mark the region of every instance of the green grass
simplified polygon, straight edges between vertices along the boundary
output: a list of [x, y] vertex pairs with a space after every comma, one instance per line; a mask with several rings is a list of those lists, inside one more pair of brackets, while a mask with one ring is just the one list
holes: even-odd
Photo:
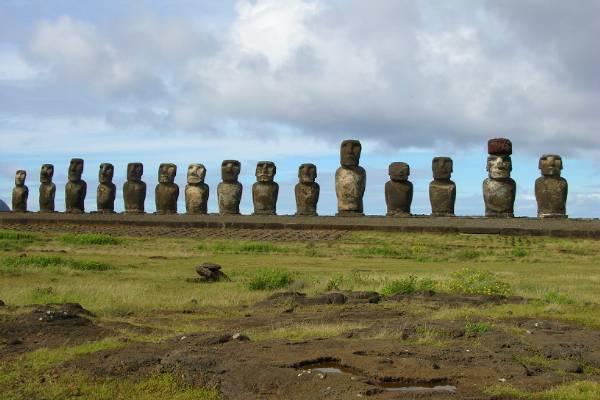
[[498, 295], [507, 296], [511, 294], [511, 286], [506, 282], [499, 280], [492, 272], [472, 269], [470, 268], [466, 268], [453, 272], [451, 278], [447, 283], [447, 287], [450, 292], [481, 295]]
[[436, 292], [436, 282], [427, 278], [420, 279], [413, 275], [411, 275], [407, 278], [387, 282], [380, 291], [380, 293], [386, 296], [392, 296], [398, 294], [405, 294], [429, 292]]
[[479, 334], [487, 332], [492, 328], [489, 324], [482, 322], [472, 322], [468, 321], [465, 326], [465, 332], [471, 334]]
[[276, 269], [260, 269], [254, 274], [250, 278], [247, 284], [248, 289], [253, 291], [260, 290], [262, 291], [267, 290], [272, 290], [281, 289], [289, 286], [294, 281], [293, 276], [290, 272]]
[[216, 241], [214, 242], [208, 242], [200, 243], [197, 247], [197, 249], [204, 252], [208, 252], [216, 254], [264, 254], [287, 253], [292, 250], [284, 246], [272, 244], [268, 242], [250, 241], [241, 241], [237, 242], [227, 241]]
[[573, 381], [553, 388], [548, 390], [536, 392], [530, 392], [510, 386], [495, 386], [486, 390], [486, 394], [493, 396], [504, 396], [507, 398], [522, 400], [596, 400], [600, 399], [600, 383], [588, 381]]
[[105, 271], [113, 268], [109, 265], [101, 262], [88, 260], [77, 260], [65, 258], [58, 256], [40, 256], [42, 255], [28, 256], [10, 257], [6, 257], [0, 261], [0, 271], [8, 271], [18, 269], [22, 269], [27, 267], [34, 268], [65, 268], [82, 271]]
[[97, 233], [86, 233], [84, 234], [65, 234], [61, 235], [57, 238], [59, 242], [64, 244], [79, 245], [119, 245], [123, 243], [123, 238], [115, 237], [110, 235]]
[[561, 304], [574, 304], [575, 302], [574, 300], [563, 294], [555, 292], [548, 292], [543, 296], [543, 300], [550, 303]]

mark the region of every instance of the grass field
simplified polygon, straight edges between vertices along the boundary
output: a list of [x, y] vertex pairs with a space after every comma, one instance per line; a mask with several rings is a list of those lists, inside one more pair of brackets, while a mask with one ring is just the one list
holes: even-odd
[[[339, 241], [298, 243], [278, 242], [217, 241], [187, 238], [176, 239], [115, 237], [99, 234], [57, 235], [0, 230], [0, 299], [10, 306], [34, 304], [76, 302], [95, 314], [98, 325], [122, 321], [158, 329], [148, 335], [126, 332], [79, 350], [91, 352], [120, 345], [120, 340], [159, 342], [175, 334], [214, 329], [205, 322], [243, 315], [245, 308], [265, 299], [275, 291], [290, 290], [314, 295], [330, 291], [376, 291], [386, 295], [429, 292], [520, 296], [534, 300], [523, 304], [506, 304], [425, 310], [407, 306], [408, 311], [416, 314], [427, 312], [430, 321], [465, 319], [469, 334], [483, 334], [510, 313], [511, 317], [544, 318], [575, 323], [600, 331], [600, 242], [595, 240], [485, 235], [356, 232]], [[0, 392], [8, 393], [5, 398], [34, 398], [45, 390], [56, 398], [68, 397], [69, 393], [59, 390], [65, 383], [61, 378], [42, 384], [30, 383], [24, 388], [18, 383], [79, 355], [77, 350], [40, 349], [20, 356], [1, 360]], [[97, 393], [94, 398], [218, 398], [218, 393], [208, 389], [176, 386], [171, 375], [162, 374], [129, 384], [121, 380], [100, 384], [85, 377], [74, 378], [81, 394]], [[292, 340], [340, 335], [347, 331], [362, 328], [361, 322], [336, 324], [312, 324], [257, 328], [251, 331], [253, 340], [284, 339]], [[487, 392], [518, 398], [592, 399], [600, 388], [596, 382], [584, 382], [540, 392], [491, 386]], [[195, 276], [194, 267], [203, 262], [219, 263], [232, 281], [201, 285], [185, 280]], [[21, 312], [0, 308], [0, 316]], [[119, 390], [127, 395], [117, 396]]]

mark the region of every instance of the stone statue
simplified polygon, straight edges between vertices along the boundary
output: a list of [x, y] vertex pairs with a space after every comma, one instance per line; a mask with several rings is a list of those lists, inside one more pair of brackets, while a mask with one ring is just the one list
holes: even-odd
[[53, 180], [54, 168], [53, 164], [43, 164], [40, 171], [40, 177], [39, 200], [39, 206], [40, 212], [55, 212], [55, 199], [56, 187], [52, 180]]
[[429, 194], [432, 211], [431, 216], [454, 216], [454, 210], [456, 195], [456, 184], [450, 179], [453, 171], [453, 162], [451, 158], [447, 157], [434, 157], [432, 163], [433, 181], [430, 182], [429, 189]]
[[141, 180], [143, 173], [143, 163], [129, 163], [127, 167], [127, 181], [124, 183], [123, 188], [124, 206], [126, 214], [143, 214], [145, 211], [144, 205], [146, 196], [146, 184]]
[[413, 184], [408, 179], [410, 173], [410, 169], [409, 165], [403, 162], [394, 162], [389, 165], [389, 171], [390, 181], [387, 182], [385, 186], [385, 196], [387, 207], [387, 216], [410, 216], [410, 211], [413, 195]]
[[483, 193], [485, 205], [485, 213], [486, 217], [514, 217], [514, 204], [516, 193], [516, 184], [514, 180], [509, 177], [512, 170], [512, 163], [510, 155], [512, 154], [512, 144], [509, 139], [497, 138], [488, 141], [488, 152], [487, 165], [486, 169], [489, 177], [484, 180], [483, 185]]
[[299, 182], [295, 187], [295, 194], [297, 210], [296, 215], [301, 216], [317, 216], [317, 203], [319, 199], [320, 189], [319, 184], [315, 182], [317, 175], [317, 169], [316, 165], [308, 163], [309, 164], [301, 164], [298, 173]]
[[241, 170], [241, 165], [239, 161], [235, 160], [223, 160], [221, 168], [222, 182], [218, 183], [217, 191], [219, 210], [219, 214], [223, 215], [232, 214], [240, 214], [239, 207], [242, 195], [243, 185], [237, 181]]
[[568, 190], [568, 184], [566, 180], [560, 176], [563, 165], [561, 157], [557, 155], [543, 155], [539, 161], [539, 166], [542, 176], [537, 179], [535, 183], [535, 192], [538, 208], [538, 217], [543, 218], [566, 218], [566, 205]]
[[204, 183], [204, 181], [206, 174], [206, 168], [201, 164], [190, 164], [188, 168], [187, 179], [188, 184], [186, 185], [185, 192], [186, 210], [188, 214], [207, 214], [207, 203], [209, 196], [209, 189], [208, 185]]
[[114, 166], [109, 163], [101, 163], [99, 169], [99, 184], [97, 188], [97, 213], [114, 213], [114, 203], [116, 195], [116, 187], [112, 181], [114, 173]]
[[179, 195], [179, 189], [178, 185], [174, 183], [177, 171], [177, 165], [170, 163], [164, 163], [159, 165], [158, 178], [159, 182], [155, 189], [156, 214], [173, 214], [177, 213], [177, 202]]
[[276, 173], [276, 167], [274, 163], [270, 161], [259, 161], [257, 164], [255, 174], [257, 180], [252, 187], [252, 194], [254, 209], [253, 215], [276, 215], [276, 205], [278, 196], [279, 186], [274, 180], [274, 177]]
[[25, 185], [26, 175], [26, 171], [22, 170], [17, 170], [15, 176], [15, 186], [12, 193], [12, 212], [27, 212], [27, 203], [29, 191], [27, 186]]
[[71, 160], [68, 172], [68, 181], [65, 187], [65, 193], [66, 213], [84, 213], [85, 211], [84, 201], [87, 193], [87, 183], [81, 179], [84, 166], [84, 160], [76, 158]]
[[366, 183], [366, 172], [359, 164], [362, 146], [358, 140], [345, 140], [341, 143], [340, 152], [340, 162], [341, 166], [337, 169], [335, 177], [335, 183], [338, 208], [337, 216], [357, 216], [364, 215], [363, 210], [363, 199]]

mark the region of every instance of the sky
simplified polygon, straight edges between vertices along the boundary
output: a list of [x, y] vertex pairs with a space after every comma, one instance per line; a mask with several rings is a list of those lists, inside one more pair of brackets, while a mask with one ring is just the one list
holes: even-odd
[[[336, 213], [334, 175], [339, 163], [339, 143], [344, 139], [359, 139], [363, 146], [361, 164], [367, 170], [366, 214], [385, 214], [384, 188], [389, 163], [400, 160], [410, 164], [415, 193], [411, 211], [416, 214], [430, 214], [428, 187], [433, 156], [451, 156], [454, 161], [453, 179], [457, 185], [456, 214], [482, 216], [484, 209], [481, 186], [485, 173], [487, 139], [505, 136], [513, 141], [513, 177], [517, 182], [516, 216], [535, 216], [534, 180], [539, 176], [538, 158], [550, 152], [564, 157], [563, 175], [569, 182], [568, 215], [581, 218], [600, 218], [600, 44], [600, 1], [496, 0], [411, 1], [405, 0], [172, 0], [157, 1], [3, 0], [0, 5], [0, 199], [9, 202], [16, 169], [28, 171], [29, 209], [37, 210], [40, 165], [54, 163], [58, 210], [64, 210], [64, 186], [70, 157], [85, 158], [84, 180], [88, 182], [87, 210], [94, 210], [99, 163], [114, 163], [118, 211], [123, 209], [121, 190], [128, 162], [144, 162], [148, 191], [146, 210], [154, 211], [153, 195], [159, 163], [174, 162], [179, 168], [176, 182], [184, 189], [188, 163], [204, 163], [210, 188], [209, 212], [217, 212], [216, 190], [223, 158], [242, 161], [242, 213], [252, 212], [251, 187], [257, 160], [272, 160], [278, 165], [276, 180], [280, 185], [278, 213], [295, 213], [294, 189], [299, 163], [316, 163], [321, 193], [318, 210], [323, 216]], [[180, 211], [185, 210], [183, 194], [179, 200]]]

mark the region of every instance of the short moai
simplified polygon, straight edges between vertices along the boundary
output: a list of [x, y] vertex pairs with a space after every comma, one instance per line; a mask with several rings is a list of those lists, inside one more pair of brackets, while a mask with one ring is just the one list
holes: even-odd
[[187, 173], [187, 184], [185, 188], [185, 196], [186, 210], [187, 214], [207, 214], [207, 204], [209, 196], [209, 187], [204, 182], [206, 174], [206, 167], [202, 164], [190, 164]]
[[177, 184], [175, 184], [175, 179], [177, 171], [177, 165], [170, 163], [163, 163], [159, 165], [158, 176], [158, 182], [159, 182], [155, 188], [155, 194], [156, 214], [177, 214], [177, 202], [179, 195], [179, 188]]
[[71, 160], [68, 172], [68, 181], [65, 187], [65, 197], [66, 213], [85, 213], [85, 208], [84, 203], [87, 191], [87, 183], [81, 179], [84, 167], [84, 160], [82, 159], [76, 158]]
[[412, 211], [410, 211], [413, 195], [413, 185], [408, 179], [410, 173], [410, 169], [409, 165], [403, 162], [394, 162], [389, 165], [389, 171], [390, 181], [387, 182], [385, 186], [385, 197], [387, 208], [387, 216], [396, 216], [394, 217], [410, 216]]
[[143, 214], [145, 211], [145, 207], [146, 189], [147, 191], [146, 183], [142, 181], [143, 169], [143, 164], [136, 162], [134, 163], [129, 163], [127, 167], [127, 180], [123, 186], [124, 210], [124, 214]]
[[26, 171], [22, 170], [17, 170], [15, 176], [15, 186], [12, 193], [12, 212], [27, 212], [27, 203], [29, 191], [27, 186], [25, 185], [26, 175]]
[[434, 157], [432, 163], [433, 181], [430, 182], [429, 189], [429, 195], [432, 211], [431, 216], [454, 216], [454, 212], [456, 195], [456, 184], [450, 179], [453, 171], [453, 160], [448, 157]]
[[43, 164], [40, 171], [39, 203], [39, 212], [48, 212], [50, 213], [55, 211], [55, 199], [56, 187], [54, 183], [53, 184], [54, 167], [52, 164]]
[[537, 179], [535, 183], [535, 192], [538, 210], [537, 214], [539, 218], [566, 218], [566, 204], [568, 192], [568, 182], [560, 175], [564, 165], [559, 155], [543, 155], [539, 161], [539, 166], [542, 176]]
[[336, 170], [335, 179], [335, 185], [337, 200], [338, 216], [360, 216], [364, 215], [363, 204], [363, 199], [366, 183], [366, 172], [359, 164], [362, 147], [358, 140], [345, 140], [341, 143], [340, 150], [340, 162], [341, 166]]
[[317, 169], [316, 165], [309, 163], [300, 165], [298, 172], [299, 183], [295, 187], [295, 192], [296, 206], [297, 210], [296, 215], [301, 216], [317, 216], [317, 204], [319, 199], [320, 189], [319, 184], [315, 182], [317, 175]]
[[116, 187], [113, 182], [114, 170], [114, 166], [109, 163], [101, 163], [99, 169], [99, 184], [97, 188], [97, 213], [114, 213], [114, 204], [116, 196]]
[[278, 197], [279, 185], [273, 180], [276, 173], [276, 165], [270, 161], [261, 161], [257, 163], [255, 174], [257, 180], [252, 187], [252, 194], [254, 209], [253, 215], [276, 215], [276, 205]]
[[241, 200], [243, 188], [242, 184], [237, 180], [241, 171], [241, 163], [236, 160], [223, 160], [221, 167], [222, 182], [218, 183], [217, 192], [219, 211], [219, 215], [237, 215], [241, 213], [239, 208]]
[[514, 217], [514, 205], [516, 194], [516, 183], [510, 176], [512, 169], [512, 163], [511, 159], [512, 149], [512, 144], [510, 140], [502, 138], [497, 138], [488, 140], [488, 154], [486, 170], [488, 171], [488, 176], [483, 183], [483, 194], [485, 205], [485, 217]]

